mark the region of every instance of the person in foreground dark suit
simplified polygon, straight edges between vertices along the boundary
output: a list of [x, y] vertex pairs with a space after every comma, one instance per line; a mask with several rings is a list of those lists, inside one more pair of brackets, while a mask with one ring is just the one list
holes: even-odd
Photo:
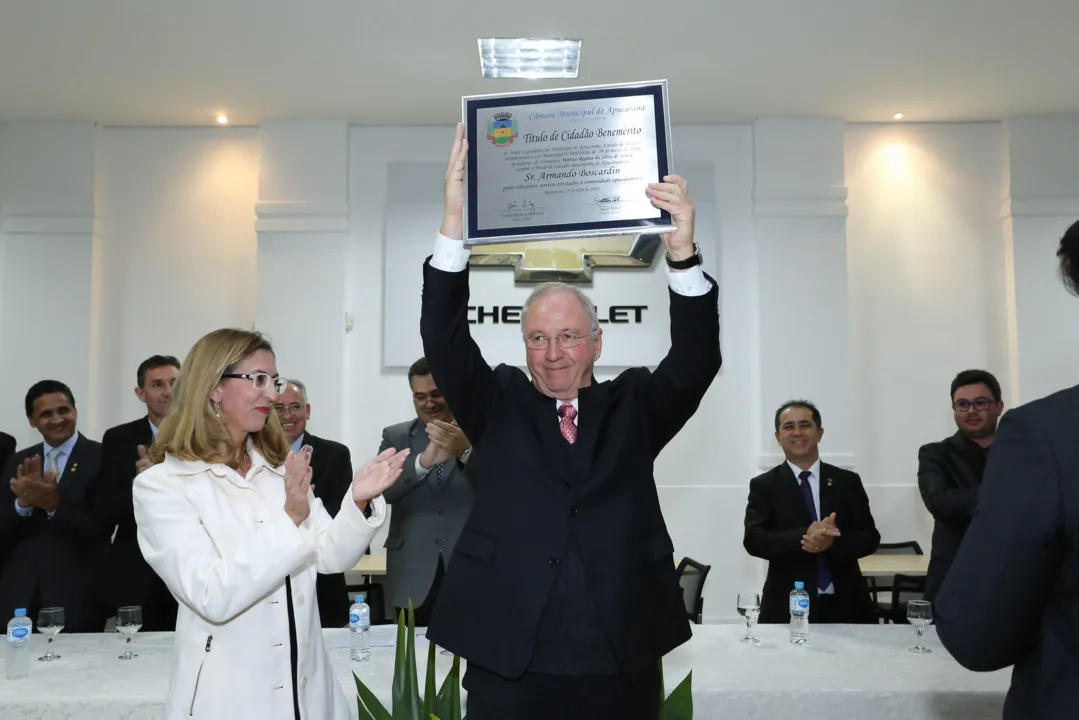
[[993, 375], [983, 370], [964, 370], [951, 383], [951, 401], [957, 432], [944, 440], [922, 446], [919, 451], [918, 483], [923, 502], [934, 519], [931, 554], [924, 599], [931, 601], [937, 593], [965, 533], [978, 499], [978, 490], [985, 469], [987, 454], [995, 436], [998, 420], [1003, 408], [1000, 385]]
[[143, 631], [175, 631], [178, 604], [168, 588], [145, 561], [138, 545], [132, 493], [134, 479], [138, 472], [150, 466], [148, 451], [164, 418], [170, 410], [173, 391], [180, 364], [174, 356], [154, 355], [141, 363], [137, 368], [135, 394], [146, 406], [147, 414], [135, 420], [109, 429], [102, 438], [102, 469], [95, 491], [93, 510], [96, 520], [112, 540], [99, 584], [99, 593], [105, 606], [113, 613], [121, 606], [138, 606], [142, 607]]
[[[311, 461], [313, 494], [318, 497], [331, 517], [336, 517], [342, 502], [352, 483], [353, 473], [349, 448], [343, 444], [315, 436], [305, 429], [312, 414], [305, 384], [298, 379], [289, 379], [285, 391], [280, 394], [273, 407], [280, 418], [292, 451], [297, 454], [305, 444], [312, 448]], [[351, 605], [344, 573], [327, 574], [319, 573], [316, 579], [316, 592], [321, 626], [325, 628], [340, 628], [348, 625], [349, 609]]]
[[428, 639], [466, 659], [467, 714], [471, 720], [529, 720], [533, 718], [656, 719], [661, 688], [657, 660], [692, 636], [673, 560], [673, 546], [660, 509], [653, 471], [656, 456], [692, 417], [720, 367], [718, 286], [704, 274], [693, 238], [694, 210], [683, 179], [672, 175], [643, 189], [653, 206], [669, 212], [677, 228], [664, 238], [669, 254], [671, 349], [655, 370], [630, 368], [611, 381], [597, 382], [592, 370], [602, 351], [602, 334], [592, 302], [577, 289], [557, 282], [537, 287], [523, 306], [522, 329], [529, 376], [505, 363], [492, 369], [469, 334], [469, 252], [461, 240], [467, 141], [459, 124], [445, 179], [445, 214], [433, 255], [425, 262], [420, 332], [431, 373], [461, 428], [481, 455], [474, 505], [449, 562], [427, 633]]
[[446, 567], [472, 506], [477, 464], [471, 443], [456, 423], [433, 379], [427, 361], [422, 357], [409, 368], [408, 377], [416, 418], [384, 428], [379, 453], [391, 447], [398, 450], [411, 449], [416, 462], [407, 462], [398, 481], [384, 492], [384, 498], [391, 507], [390, 526], [385, 544], [387, 551], [386, 595], [397, 616], [412, 603], [416, 627], [427, 626], [441, 586]]
[[[1005, 701], [1002, 720], [1072, 720], [1079, 705], [1079, 441], [1079, 385], [1014, 408], [1002, 416], [989, 458], [973, 518], [935, 601], [934, 615], [940, 642], [962, 666], [975, 671], [994, 671], [1014, 665], [1010, 688]], [[1079, 222], [1065, 232], [1058, 250], [1061, 274], [1069, 291], [1079, 296]]]
[[6, 550], [0, 572], [0, 615], [12, 616], [15, 608], [25, 608], [36, 627], [38, 613], [42, 607], [64, 607], [66, 632], [97, 632], [104, 629], [106, 613], [94, 591], [108, 543], [108, 535], [103, 533], [91, 514], [91, 501], [101, 465], [101, 445], [76, 432], [77, 414], [73, 395], [68, 387], [59, 381], [43, 380], [31, 387], [24, 400], [28, 421], [43, 437], [44, 442], [25, 449], [8, 458], [1, 477], [12, 493], [0, 505], [0, 546]]
[[16, 448], [16, 439], [12, 436], [6, 433], [0, 432], [0, 468], [3, 468], [6, 463], [7, 458], [15, 452]]
[[796, 581], [802, 581], [810, 597], [810, 623], [877, 623], [877, 616], [857, 560], [875, 552], [881, 542], [859, 474], [819, 461], [819, 442], [824, 433], [820, 411], [807, 400], [785, 402], [775, 413], [775, 436], [785, 455], [786, 462], [751, 480], [745, 517], [744, 546], [749, 554], [769, 561], [759, 617], [760, 623], [784, 623], [789, 621], [789, 595]]

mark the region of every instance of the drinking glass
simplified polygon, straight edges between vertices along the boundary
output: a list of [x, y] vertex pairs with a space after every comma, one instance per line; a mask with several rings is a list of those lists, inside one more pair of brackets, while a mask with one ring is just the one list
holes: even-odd
[[52, 607], [48, 608], [44, 608], [39, 612], [38, 623], [38, 628], [39, 632], [48, 638], [47, 651], [44, 656], [37, 659], [40, 661], [51, 661], [56, 659], [60, 659], [61, 656], [53, 652], [52, 647], [53, 640], [64, 628], [65, 622], [64, 609], [61, 607]]
[[916, 646], [910, 648], [910, 651], [919, 654], [927, 654], [932, 651], [924, 645], [924, 630], [932, 621], [932, 607], [930, 601], [920, 600], [913, 600], [908, 602], [907, 609], [907, 617], [909, 622], [916, 627], [918, 640]]
[[132, 659], [139, 656], [131, 652], [130, 645], [133, 636], [142, 626], [142, 614], [141, 607], [137, 606], [126, 606], [118, 609], [116, 620], [116, 630], [126, 637], [125, 646], [125, 653], [118, 658], [125, 660]]
[[739, 593], [737, 601], [737, 612], [744, 617], [746, 622], [746, 633], [740, 642], [755, 645], [759, 644], [759, 640], [752, 636], [752, 627], [758, 617], [760, 610], [760, 596], [756, 593]]

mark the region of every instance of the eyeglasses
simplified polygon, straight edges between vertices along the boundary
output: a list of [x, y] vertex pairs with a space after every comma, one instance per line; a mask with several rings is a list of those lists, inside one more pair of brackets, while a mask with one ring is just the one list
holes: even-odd
[[579, 345], [589, 336], [570, 333], [563, 333], [552, 338], [542, 335], [534, 335], [525, 339], [526, 346], [530, 349], [544, 349], [553, 340], [557, 340], [562, 348], [571, 348]]
[[292, 403], [288, 405], [277, 403], [272, 406], [278, 415], [285, 415], [286, 410], [291, 414], [301, 414], [305, 409], [305, 405], [298, 403]]
[[255, 390], [260, 391], [264, 391], [272, 381], [276, 393], [280, 394], [284, 392], [289, 382], [284, 378], [271, 378], [268, 374], [264, 373], [246, 374], [229, 373], [222, 375], [222, 378], [241, 379], [246, 379], [251, 381]]
[[972, 408], [980, 412], [988, 409], [993, 405], [995, 401], [983, 397], [972, 400], [968, 400], [964, 399], [953, 402], [953, 408], [960, 412], [966, 413]]

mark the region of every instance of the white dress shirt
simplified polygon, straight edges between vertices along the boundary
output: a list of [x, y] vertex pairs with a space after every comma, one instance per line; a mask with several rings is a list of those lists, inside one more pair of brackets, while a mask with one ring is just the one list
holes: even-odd
[[[55, 462], [55, 469], [57, 473], [57, 477], [56, 482], [59, 483], [66, 468], [67, 462], [78, 439], [78, 433], [76, 432], [58, 448], [60, 452], [56, 457]], [[26, 518], [31, 517], [35, 509], [33, 506], [24, 508], [19, 503], [16, 498], [15, 504], [16, 510], [19, 516]], [[48, 456], [55, 449], [46, 442], [43, 442], [43, 465], [42, 470], [44, 475]], [[47, 511], [48, 516], [51, 518], [55, 511]]]
[[[812, 493], [816, 516], [819, 520], [821, 519], [820, 498], [820, 461], [818, 458], [809, 469], [810, 475], [808, 479]], [[788, 461], [788, 465], [794, 474], [797, 482], [799, 483], [799, 492], [801, 492], [800, 483], [802, 482], [799, 475], [804, 471], [792, 463]], [[834, 594], [834, 583], [823, 589], [819, 589], [819, 594]]]

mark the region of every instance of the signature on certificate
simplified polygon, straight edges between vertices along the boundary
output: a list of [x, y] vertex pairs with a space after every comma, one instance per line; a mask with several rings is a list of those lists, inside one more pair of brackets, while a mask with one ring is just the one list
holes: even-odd
[[519, 201], [512, 201], [507, 204], [507, 210], [516, 210], [524, 212], [526, 214], [536, 214], [536, 209], [532, 200], [521, 200]]

